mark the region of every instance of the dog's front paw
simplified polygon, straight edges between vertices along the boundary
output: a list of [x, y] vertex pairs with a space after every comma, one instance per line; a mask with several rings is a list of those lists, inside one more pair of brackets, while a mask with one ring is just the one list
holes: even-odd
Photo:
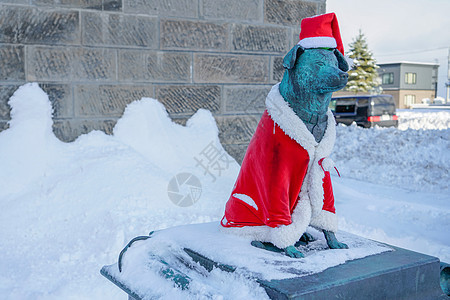
[[344, 243], [339, 242], [335, 236], [335, 235], [333, 232], [325, 230], [323, 230], [324, 235], [326, 239], [328, 245], [330, 249], [347, 249], [350, 247]]
[[287, 247], [284, 250], [286, 255], [292, 258], [304, 258], [304, 254], [302, 253], [298, 250], [292, 245]]
[[331, 243], [328, 243], [329, 247], [332, 249], [347, 249], [349, 248], [347, 244], [337, 241], [335, 242], [331, 245]]

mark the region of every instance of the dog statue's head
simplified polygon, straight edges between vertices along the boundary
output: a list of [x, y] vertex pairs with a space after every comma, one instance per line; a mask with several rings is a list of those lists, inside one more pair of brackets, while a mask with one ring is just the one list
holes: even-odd
[[347, 72], [349, 68], [348, 64], [343, 55], [336, 49], [323, 49], [319, 48], [313, 49], [305, 49], [296, 44], [288, 53], [283, 60], [283, 65], [286, 70], [283, 79], [285, 87], [289, 88], [299, 96], [309, 93], [314, 94], [325, 94], [340, 90], [346, 85], [348, 78]]

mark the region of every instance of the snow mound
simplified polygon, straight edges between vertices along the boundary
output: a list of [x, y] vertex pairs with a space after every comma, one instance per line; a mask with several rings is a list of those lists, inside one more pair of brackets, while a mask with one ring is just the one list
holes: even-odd
[[[9, 295], [11, 299], [69, 298], [76, 294], [79, 298], [117, 298], [120, 291], [112, 288], [109, 282], [99, 274], [99, 267], [116, 260], [119, 252], [133, 236], [145, 234], [149, 231], [188, 223], [213, 221], [221, 218], [224, 206], [233, 185], [239, 166], [223, 149], [217, 135], [218, 130], [210, 111], [201, 110], [190, 119], [186, 127], [173, 123], [162, 105], [154, 99], [143, 99], [130, 104], [123, 117], [116, 125], [113, 137], [97, 130], [82, 136], [72, 143], [63, 143], [56, 138], [52, 131], [51, 106], [47, 95], [35, 84], [26, 84], [16, 91], [9, 103], [12, 108], [10, 128], [0, 133], [0, 228], [1, 244], [0, 270], [10, 270], [0, 273], [0, 295]], [[188, 207], [176, 206], [169, 197], [168, 186], [171, 179], [181, 171], [196, 176], [201, 184], [195, 203]], [[223, 161], [220, 173], [211, 169], [209, 173], [199, 166], [197, 160], [204, 159], [201, 152], [212, 147], [219, 153]]]
[[415, 109], [413, 110], [397, 110], [397, 114], [399, 117], [399, 124], [398, 128], [401, 130], [413, 129], [418, 130], [444, 130], [450, 128], [450, 110], [439, 110], [441, 111], [422, 109]]
[[445, 262], [450, 262], [450, 245], [447, 232], [450, 232], [450, 203], [448, 193], [422, 192], [415, 192], [396, 187], [384, 186], [347, 178], [340, 178], [336, 176], [333, 179], [333, 188], [339, 215], [339, 229], [348, 232], [371, 239], [384, 242], [389, 244], [438, 257]]
[[449, 191], [450, 149], [450, 128], [421, 130], [417, 130], [405, 127], [402, 131], [395, 128], [375, 128], [367, 129], [355, 126], [338, 125], [336, 143], [331, 157], [335, 161], [342, 176], [378, 184], [401, 187], [408, 190], [421, 191]]
[[[24, 190], [37, 179], [45, 175], [46, 170], [57, 150], [59, 141], [52, 133], [52, 108], [47, 95], [39, 88], [36, 83], [24, 85], [17, 90], [10, 99], [9, 103], [11, 107], [11, 121], [9, 122], [10, 128], [0, 133], [0, 184], [5, 185], [0, 187], [0, 195], [17, 193]], [[20, 178], [20, 180], [11, 180], [16, 178]]]
[[[214, 118], [208, 110], [201, 109], [187, 121], [186, 126], [182, 126], [173, 122], [170, 118], [163, 104], [154, 99], [144, 98], [128, 105], [122, 117], [117, 123], [113, 131], [115, 136], [118, 140], [131, 147], [139, 153], [147, 160], [157, 162], [160, 167], [165, 170], [175, 174], [180, 170], [180, 166], [191, 165], [196, 165], [195, 157], [199, 155], [212, 141], [222, 154], [224, 151], [217, 138], [218, 134], [218, 130]], [[189, 152], [181, 155], [186, 149], [186, 145], [189, 145]]]

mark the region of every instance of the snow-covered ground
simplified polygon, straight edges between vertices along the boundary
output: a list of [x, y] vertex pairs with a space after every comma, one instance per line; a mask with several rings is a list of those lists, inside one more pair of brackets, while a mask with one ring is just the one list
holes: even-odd
[[[36, 84], [27, 84], [19, 89], [8, 103], [12, 106], [10, 128], [0, 133], [0, 271], [0, 294], [2, 299], [126, 299], [125, 294], [100, 275], [99, 271], [102, 266], [116, 262], [118, 254], [130, 239], [138, 235], [146, 235], [149, 231], [178, 225], [214, 221], [220, 219], [239, 168], [238, 164], [224, 151], [218, 139], [218, 131], [213, 117], [208, 111], [200, 110], [183, 126], [173, 123], [160, 103], [152, 99], [143, 99], [130, 104], [114, 129], [112, 137], [96, 131], [80, 137], [73, 143], [62, 143], [52, 133], [51, 106], [47, 96]], [[333, 176], [337, 212], [340, 217], [340, 228], [345, 231], [439, 257], [443, 261], [450, 262], [450, 198], [449, 194], [450, 142], [450, 111], [399, 111], [400, 123], [399, 128], [382, 128], [364, 129], [353, 126], [339, 126], [333, 158], [341, 174]], [[177, 193], [174, 189], [183, 173], [195, 175], [198, 189], [189, 191], [193, 205], [186, 207], [174, 204], [188, 191], [181, 190]], [[249, 297], [261, 295], [254, 287], [240, 284], [240, 290]], [[224, 298], [236, 298], [236, 291], [224, 289]], [[229, 277], [225, 282], [232, 283], [236, 278]]]

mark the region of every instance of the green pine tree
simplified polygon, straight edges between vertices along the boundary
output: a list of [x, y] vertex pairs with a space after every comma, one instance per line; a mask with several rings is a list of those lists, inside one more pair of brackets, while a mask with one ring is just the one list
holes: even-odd
[[349, 45], [350, 50], [346, 55], [353, 60], [353, 68], [348, 72], [349, 76], [348, 82], [345, 88], [345, 90], [357, 93], [360, 92], [369, 92], [373, 93], [376, 92], [377, 88], [380, 84], [377, 71], [379, 67], [376, 65], [376, 61], [373, 57], [371, 51], [369, 51], [365, 36], [360, 29], [358, 36]]

